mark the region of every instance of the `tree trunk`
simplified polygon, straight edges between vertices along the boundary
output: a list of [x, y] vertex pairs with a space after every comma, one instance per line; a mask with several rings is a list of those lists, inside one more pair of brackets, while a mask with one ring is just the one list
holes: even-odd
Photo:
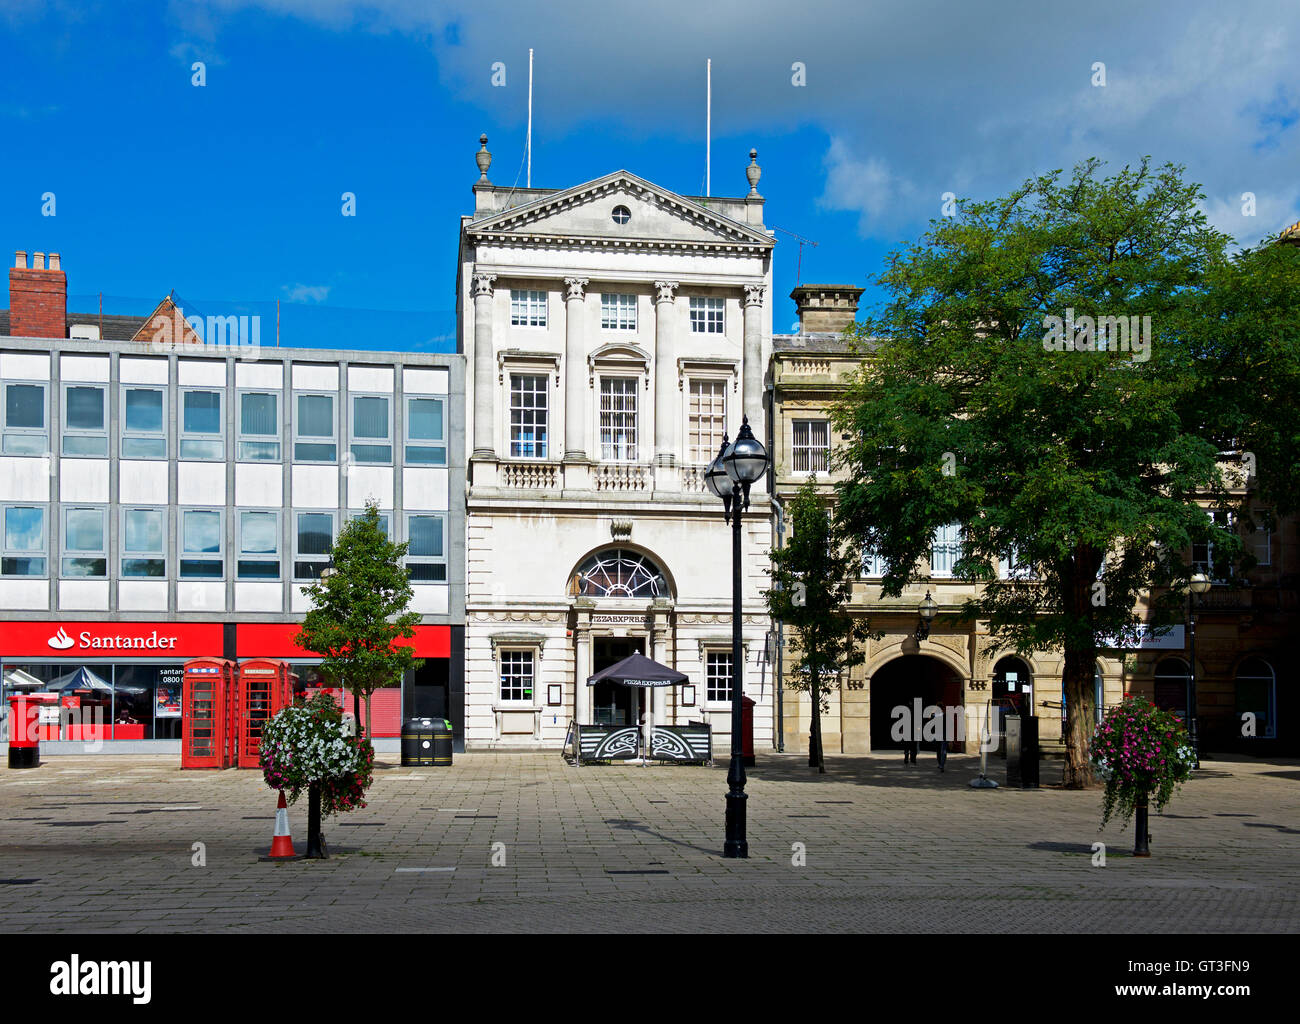
[[1066, 648], [1065, 655], [1063, 690], [1067, 707], [1064, 785], [1070, 789], [1084, 789], [1095, 785], [1095, 778], [1088, 756], [1095, 725], [1095, 705], [1094, 688], [1096, 652], [1092, 650], [1074, 650]]
[[371, 711], [372, 699], [374, 690], [372, 689], [366, 693], [367, 704], [365, 718], [365, 726], [363, 736], [358, 738], [364, 738], [368, 739], [371, 733]]
[[812, 719], [809, 740], [809, 767], [817, 767], [822, 775], [825, 771], [821, 731], [820, 691], [817, 673], [811, 673], [810, 688], [812, 699]]

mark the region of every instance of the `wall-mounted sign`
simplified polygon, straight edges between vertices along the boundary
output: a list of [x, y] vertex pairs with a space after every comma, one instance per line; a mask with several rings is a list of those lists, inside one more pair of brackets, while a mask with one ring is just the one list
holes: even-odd
[[4, 654], [7, 658], [26, 657], [74, 658], [92, 654], [101, 659], [189, 657], [220, 655], [222, 648], [222, 627], [220, 623], [190, 623], [20, 621], [0, 623], [4, 639]]
[[591, 624], [612, 625], [644, 625], [646, 618], [645, 614], [596, 614], [591, 616]]
[[[1185, 647], [1184, 626], [1180, 625], [1158, 627], [1141, 626], [1137, 645], [1124, 644], [1122, 650], [1181, 650]], [[1114, 637], [1108, 637], [1103, 640], [1104, 647], [1117, 648], [1121, 646]]]

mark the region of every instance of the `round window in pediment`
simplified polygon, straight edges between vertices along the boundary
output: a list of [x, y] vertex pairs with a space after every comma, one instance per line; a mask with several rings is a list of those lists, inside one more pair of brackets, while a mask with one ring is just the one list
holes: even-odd
[[620, 225], [625, 225], [630, 221], [631, 217], [630, 211], [626, 206], [620, 205], [614, 208], [612, 212], [612, 218], [614, 222]]

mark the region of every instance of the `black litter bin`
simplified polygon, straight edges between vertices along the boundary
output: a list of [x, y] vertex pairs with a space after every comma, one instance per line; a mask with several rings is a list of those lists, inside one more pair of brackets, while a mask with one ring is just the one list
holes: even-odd
[[436, 766], [451, 766], [453, 757], [453, 734], [450, 721], [443, 719], [432, 719], [433, 734], [432, 759], [430, 763]]
[[435, 733], [434, 718], [414, 718], [403, 723], [401, 735], [401, 766], [418, 766], [434, 764], [434, 743]]
[[1005, 720], [1006, 731], [1007, 785], [1012, 788], [1039, 789], [1039, 769], [1038, 720], [1033, 716], [1008, 715]]

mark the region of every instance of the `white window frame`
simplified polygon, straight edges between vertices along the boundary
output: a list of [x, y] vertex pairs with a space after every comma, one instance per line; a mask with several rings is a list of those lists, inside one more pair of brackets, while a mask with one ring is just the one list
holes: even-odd
[[638, 296], [634, 293], [605, 293], [601, 292], [601, 330], [628, 332], [637, 332], [638, 316]]
[[[292, 552], [293, 556], [292, 579], [297, 582], [314, 582], [319, 579], [321, 570], [329, 566], [332, 557], [330, 552], [320, 553], [304, 553], [300, 551], [300, 540], [301, 536], [300, 517], [307, 515], [318, 515], [330, 517], [330, 545], [331, 551], [338, 538], [338, 517], [336, 511], [317, 509], [294, 509], [292, 513]], [[316, 567], [314, 575], [300, 574], [299, 569], [300, 565], [311, 565]]]
[[[704, 684], [704, 702], [706, 707], [730, 706], [732, 702], [731, 694], [733, 677], [732, 649], [719, 647], [706, 647], [702, 653]], [[716, 681], [721, 678], [713, 672], [712, 665], [718, 659], [725, 659], [727, 666], [725, 677], [725, 696], [715, 696], [720, 691]]]
[[[282, 430], [283, 421], [282, 412], [282, 392], [278, 390], [249, 388], [237, 391], [236, 429], [236, 460], [246, 462], [280, 462], [283, 453]], [[271, 434], [256, 434], [244, 432], [243, 423], [243, 403], [248, 396], [264, 396], [272, 398], [275, 403], [275, 432]], [[245, 445], [271, 444], [275, 444], [275, 455], [267, 457], [245, 455]]]
[[690, 334], [707, 334], [726, 335], [726, 299], [721, 297], [699, 296], [689, 296], [689, 312]]
[[[1202, 542], [1192, 542], [1191, 560], [1195, 571], [1202, 571], [1210, 578], [1213, 583], [1223, 583], [1228, 582], [1228, 577], [1215, 577], [1213, 568], [1214, 558], [1214, 541], [1208, 538]], [[1236, 518], [1231, 511], [1221, 512], [1215, 509], [1207, 509], [1215, 527], [1230, 532], [1236, 528]], [[1204, 560], [1196, 557], [1198, 548], [1204, 548]], [[1218, 518], [1222, 514], [1222, 521]]]
[[[62, 386], [62, 431], [60, 448], [62, 456], [66, 458], [107, 458], [109, 453], [108, 437], [109, 405], [108, 384], [77, 382], [65, 382]], [[68, 422], [69, 405], [68, 394], [72, 389], [85, 389], [99, 391], [101, 399], [101, 419], [100, 426], [96, 428], [80, 427], [71, 427]], [[94, 452], [68, 452], [68, 441], [73, 438], [88, 439], [96, 439], [102, 442], [102, 450]]]
[[[830, 464], [831, 438], [831, 426], [829, 418], [796, 418], [791, 420], [791, 449], [792, 473], [805, 476], [815, 473], [828, 473]], [[825, 446], [814, 443], [814, 429], [817, 425], [825, 429]], [[814, 454], [821, 452], [821, 460], [823, 464], [821, 468], [814, 468]], [[806, 436], [801, 444], [799, 436], [801, 426], [805, 429]], [[805, 468], [800, 468], [801, 462]]]
[[[209, 387], [186, 387], [180, 389], [178, 427], [180, 437], [178, 451], [178, 459], [186, 461], [225, 461], [224, 431], [226, 407], [226, 394], [224, 389]], [[218, 433], [209, 433], [185, 430], [184, 423], [186, 398], [192, 394], [214, 394], [218, 396]], [[216, 442], [220, 450], [217, 455], [202, 455], [186, 454], [186, 443], [210, 444]]]
[[[934, 578], [953, 579], [953, 570], [956, 564], [963, 556], [962, 528], [960, 523], [950, 523], [937, 528], [932, 537], [930, 552], [930, 575]], [[946, 567], [936, 568], [936, 554], [942, 552], [946, 554]], [[939, 564], [944, 565], [945, 559], [939, 559]]]
[[[998, 576], [1002, 580], [1031, 580], [1035, 578], [1033, 566], [1027, 564], [1020, 559], [1018, 549], [1013, 545], [1006, 554], [999, 558]], [[1105, 560], [1103, 559], [1103, 571], [1105, 566]]]
[[[339, 393], [308, 389], [294, 389], [292, 393], [293, 444], [292, 455], [295, 463], [334, 464], [338, 463], [339, 431]], [[305, 435], [300, 432], [299, 397], [326, 398], [331, 401], [331, 435]], [[333, 448], [333, 454], [327, 458], [313, 458], [300, 455], [299, 445], [328, 445]]]
[[[1271, 556], [1272, 548], [1272, 529], [1267, 523], [1261, 522], [1251, 534], [1252, 544], [1251, 549], [1256, 559], [1256, 566], [1260, 568], [1271, 568], [1273, 564]], [[1257, 518], [1270, 514], [1268, 510], [1258, 509], [1254, 511]]]
[[549, 292], [545, 290], [531, 289], [510, 289], [510, 325], [515, 328], [546, 329], [548, 325]]
[[[685, 433], [687, 464], [707, 465], [716, 457], [721, 446], [722, 437], [727, 434], [728, 398], [728, 378], [718, 375], [694, 375], [687, 378], [686, 395], [686, 429]], [[698, 427], [703, 424], [704, 416], [693, 411], [696, 399], [695, 390], [697, 386], [706, 386], [720, 389], [722, 404], [719, 426], [720, 430], [716, 435], [711, 428], [709, 433], [710, 441], [704, 444], [696, 444], [692, 436], [704, 433]], [[711, 423], [715, 418], [711, 412], [708, 417]]]
[[[166, 555], [167, 537], [167, 510], [166, 506], [123, 505], [120, 509], [119, 577], [123, 579], [167, 579]], [[127, 519], [131, 512], [142, 512], [158, 515], [161, 519], [161, 528], [159, 532], [159, 546], [155, 548], [135, 550], [128, 547]], [[126, 566], [128, 561], [157, 561], [162, 563], [162, 573], [128, 572]]]
[[[122, 384], [120, 388], [120, 417], [121, 421], [120, 456], [124, 459], [137, 459], [164, 460], [168, 458], [167, 443], [168, 413], [168, 389], [161, 385]], [[158, 393], [161, 397], [161, 413], [160, 428], [156, 431], [147, 431], [129, 428], [128, 421], [127, 394], [133, 391]], [[155, 448], [152, 453], [143, 454], [130, 450], [132, 442], [148, 442]], [[161, 442], [161, 452], [159, 453], [156, 446], [157, 442]]]
[[[236, 522], [234, 569], [236, 579], [246, 581], [281, 581], [284, 577], [284, 560], [281, 553], [283, 547], [281, 510], [269, 508], [240, 507], [235, 510]], [[245, 552], [244, 547], [244, 515], [270, 515], [274, 521], [275, 551], [272, 555], [262, 552]], [[263, 565], [272, 564], [277, 568], [274, 576], [255, 574], [245, 575], [242, 566], [246, 563]]]
[[[62, 542], [61, 546], [60, 579], [107, 579], [109, 575], [108, 568], [108, 508], [104, 505], [76, 504], [61, 505]], [[101, 543], [98, 548], [73, 550], [69, 545], [68, 517], [71, 512], [96, 511], [100, 516], [101, 534]], [[101, 573], [67, 573], [67, 562], [78, 559], [83, 560], [103, 560], [105, 570]]]
[[[502, 704], [514, 705], [524, 707], [533, 707], [537, 706], [538, 682], [538, 664], [540, 660], [536, 646], [499, 646], [496, 653], [497, 671], [497, 696]], [[511, 676], [521, 680], [518, 686], [511, 686], [511, 691], [518, 691], [520, 696], [507, 696], [506, 677], [507, 656], [520, 656], [520, 666], [524, 664], [526, 657], [527, 673], [519, 673]], [[531, 690], [531, 695], [524, 695], [524, 679], [528, 680], [527, 688]]]
[[[394, 395], [390, 393], [362, 392], [349, 392], [349, 452], [353, 463], [363, 465], [392, 465], [394, 444]], [[356, 404], [357, 400], [383, 400], [386, 404], [386, 434], [381, 438], [362, 437], [356, 434]], [[386, 458], [362, 457], [357, 454], [358, 447], [373, 448], [388, 448], [388, 454]]]
[[874, 550], [864, 547], [861, 555], [860, 572], [862, 577], [868, 579], [878, 579], [883, 577], [885, 568], [885, 560]]
[[[194, 581], [211, 581], [225, 578], [226, 560], [225, 509], [221, 507], [187, 506], [178, 508], [176, 525], [177, 577], [181, 582]], [[190, 513], [207, 513], [216, 514], [218, 518], [218, 534], [219, 543], [217, 552], [195, 551], [188, 550], [185, 545], [186, 516]], [[214, 561], [220, 562], [220, 571], [216, 573], [186, 574], [185, 569], [186, 563], [201, 563]]]
[[[641, 416], [639, 395], [642, 385], [642, 377], [625, 373], [610, 372], [600, 374], [598, 394], [597, 425], [602, 462], [637, 463], [640, 450]], [[632, 410], [606, 408], [606, 385], [617, 381], [627, 386], [617, 397], [611, 389], [608, 396], [611, 400], [615, 397], [632, 398]], [[614, 417], [624, 418], [631, 415], [631, 439], [630, 446], [625, 440], [622, 446], [622, 454], [616, 454], [620, 446], [614, 441]], [[607, 430], [611, 432], [609, 441], [606, 440]], [[610, 421], [608, 427], [605, 420], [608, 416]]]
[[[3, 431], [0, 443], [0, 454], [41, 456], [52, 451], [50, 444], [50, 416], [49, 412], [50, 390], [49, 382], [24, 379], [4, 381], [0, 396], [0, 417], [3, 421]], [[41, 389], [42, 399], [42, 428], [11, 426], [8, 421], [8, 393], [10, 387], [37, 387]], [[10, 445], [11, 438], [16, 442], [29, 439], [38, 439], [44, 442], [37, 450], [21, 444]]]
[[[547, 460], [551, 455], [551, 399], [550, 371], [531, 367], [522, 367], [509, 369], [506, 409], [507, 452], [510, 459]], [[545, 404], [540, 410], [544, 417], [545, 440], [515, 441], [514, 434], [515, 427], [514, 414], [518, 410], [522, 414], [527, 411], [522, 405], [517, 408], [514, 403], [516, 391], [515, 380], [524, 378], [541, 378], [543, 390], [532, 392], [544, 396]], [[532, 454], [526, 454], [521, 450], [526, 447], [532, 447]], [[534, 417], [539, 410], [535, 405], [532, 410]]]
[[409, 544], [412, 537], [411, 525], [413, 519], [424, 518], [436, 519], [440, 524], [442, 553], [438, 555], [412, 555], [408, 547], [406, 562], [408, 577], [413, 566], [428, 566], [435, 567], [434, 576], [438, 575], [435, 568], [441, 567], [441, 578], [423, 579], [410, 578], [413, 584], [447, 584], [447, 551], [448, 545], [447, 514], [440, 512], [419, 511], [405, 513], [405, 537]]
[[[49, 543], [49, 507], [44, 503], [27, 503], [13, 502], [0, 505], [0, 574], [6, 578], [25, 579], [48, 578], [50, 570]], [[28, 509], [39, 511], [41, 516], [41, 532], [39, 548], [27, 549], [7, 546], [7, 517], [11, 510], [26, 510]], [[43, 559], [42, 571], [38, 573], [14, 573], [4, 572], [4, 561], [11, 559], [37, 559]]]
[[[404, 396], [405, 407], [403, 421], [403, 460], [406, 465], [416, 466], [447, 467], [447, 402], [444, 396], [408, 392]], [[411, 403], [416, 401], [431, 401], [438, 404], [442, 439], [414, 439], [410, 437]], [[430, 451], [436, 453], [432, 461], [411, 459], [411, 450]], [[436, 457], [440, 451], [441, 458]]]

